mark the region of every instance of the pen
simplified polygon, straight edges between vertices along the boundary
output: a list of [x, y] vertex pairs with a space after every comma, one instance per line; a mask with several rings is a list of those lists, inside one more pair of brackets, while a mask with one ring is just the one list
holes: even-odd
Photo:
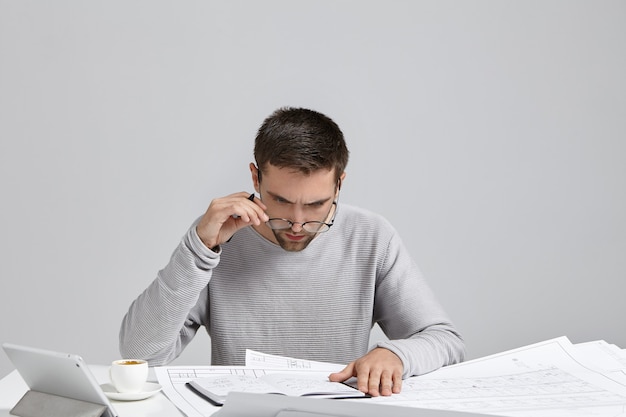
[[[250, 201], [254, 201], [255, 195], [254, 193], [251, 193], [249, 197], [246, 198]], [[233, 214], [232, 217], [235, 218], [235, 219], [240, 217], [239, 215], [235, 214]]]
[[203, 399], [211, 403], [212, 405], [220, 407], [223, 406], [223, 399], [221, 402], [206, 395], [195, 387], [189, 382], [188, 382], [184, 385], [188, 388], [193, 392]]

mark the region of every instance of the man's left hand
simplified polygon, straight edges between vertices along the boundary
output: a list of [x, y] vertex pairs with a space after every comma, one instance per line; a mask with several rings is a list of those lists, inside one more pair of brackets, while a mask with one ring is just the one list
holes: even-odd
[[329, 374], [329, 381], [342, 382], [352, 377], [357, 377], [357, 389], [372, 396], [389, 396], [393, 393], [398, 393], [401, 391], [403, 368], [402, 362], [398, 356], [390, 350], [383, 348], [375, 348], [364, 356], [350, 363], [341, 372]]

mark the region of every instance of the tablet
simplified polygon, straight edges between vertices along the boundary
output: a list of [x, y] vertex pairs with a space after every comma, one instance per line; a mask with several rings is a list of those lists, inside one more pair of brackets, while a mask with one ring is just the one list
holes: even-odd
[[4, 343], [2, 347], [13, 364], [30, 389], [30, 390], [103, 405], [108, 408], [102, 416], [109, 417], [118, 417], [117, 413], [104, 393], [83, 359], [78, 355], [57, 352], [8, 343]]

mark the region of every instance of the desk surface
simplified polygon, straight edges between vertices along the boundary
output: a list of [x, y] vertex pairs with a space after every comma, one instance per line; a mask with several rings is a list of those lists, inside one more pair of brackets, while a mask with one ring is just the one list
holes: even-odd
[[[161, 391], [151, 398], [139, 401], [111, 401], [114, 407], [121, 417], [178, 417], [183, 415], [167, 398]], [[28, 388], [18, 372], [15, 370], [0, 380], [0, 417], [12, 417], [9, 412], [26, 392]], [[99, 383], [108, 383], [108, 366], [98, 365], [90, 365], [90, 369]], [[150, 380], [157, 382], [151, 369]]]

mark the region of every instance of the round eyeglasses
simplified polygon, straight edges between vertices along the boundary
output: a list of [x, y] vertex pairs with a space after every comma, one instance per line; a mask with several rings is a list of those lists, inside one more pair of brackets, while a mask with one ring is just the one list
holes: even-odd
[[298, 224], [302, 227], [303, 230], [309, 233], [322, 233], [328, 231], [334, 223], [336, 213], [336, 209], [337, 203], [333, 202], [333, 206], [330, 210], [334, 209], [333, 215], [329, 223], [327, 223], [320, 221], [309, 221], [301, 223], [299, 222], [294, 222], [290, 220], [281, 218], [270, 218], [266, 223], [269, 228], [275, 230], [280, 230], [289, 229], [293, 227], [293, 225]]

